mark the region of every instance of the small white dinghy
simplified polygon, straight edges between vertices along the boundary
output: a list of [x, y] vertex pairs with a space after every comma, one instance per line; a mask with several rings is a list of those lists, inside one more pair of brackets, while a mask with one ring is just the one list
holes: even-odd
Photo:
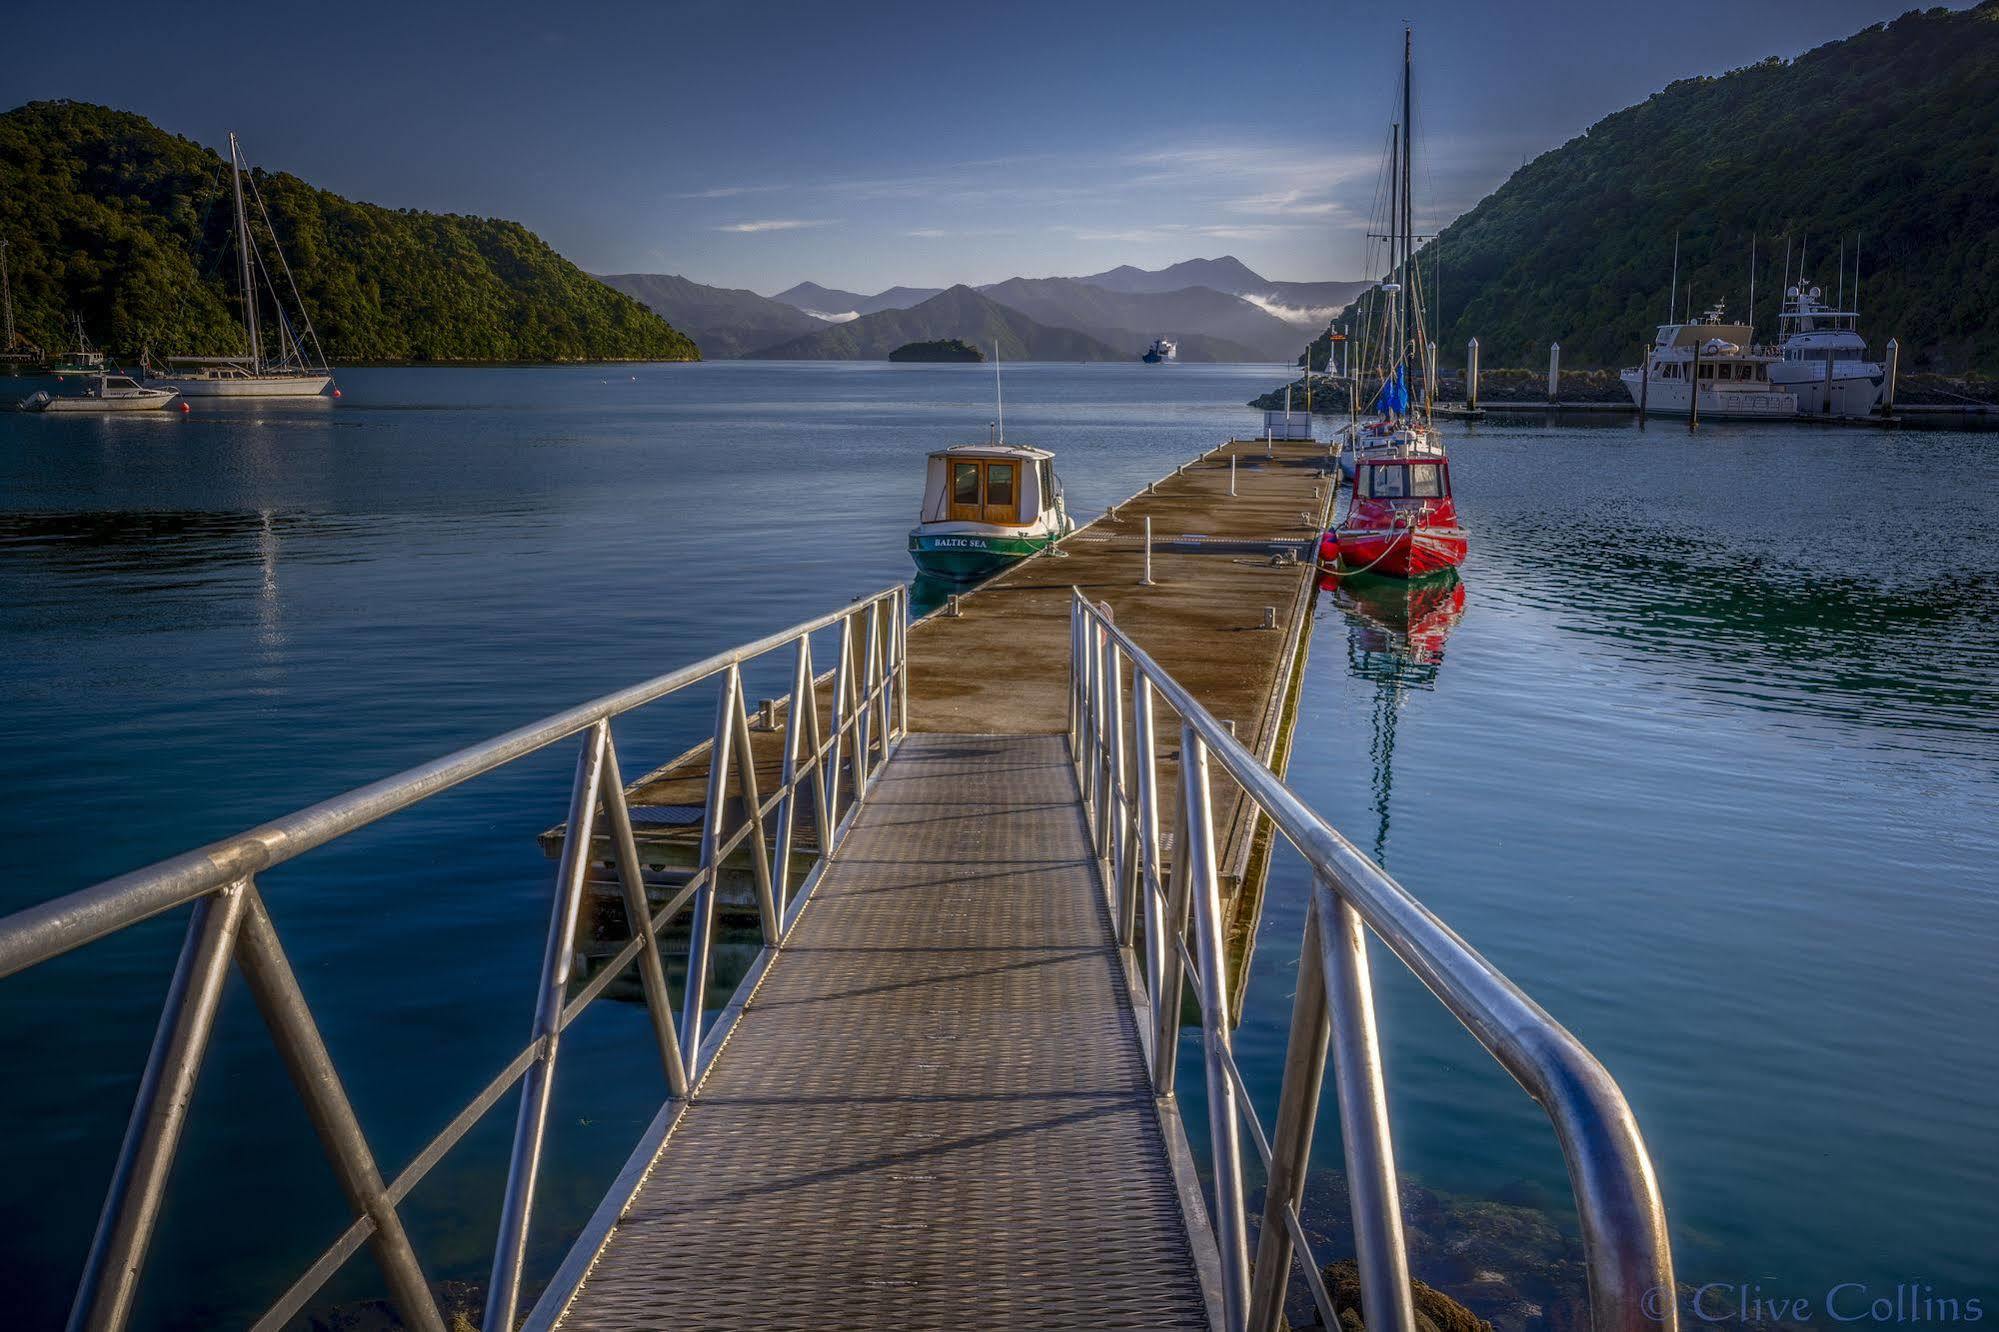
[[128, 376], [100, 373], [93, 386], [80, 395], [56, 395], [41, 390], [19, 403], [23, 410], [54, 413], [102, 413], [153, 410], [163, 408], [179, 396], [176, 390], [148, 388], [139, 384]]

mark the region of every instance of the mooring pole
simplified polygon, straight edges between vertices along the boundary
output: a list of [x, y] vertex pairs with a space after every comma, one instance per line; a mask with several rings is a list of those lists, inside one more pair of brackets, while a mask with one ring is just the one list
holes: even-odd
[[1832, 415], [1832, 406], [1835, 366], [1835, 349], [1828, 345], [1825, 357], [1824, 400], [1822, 407], [1822, 415], [1828, 416]]
[[1885, 396], [1882, 408], [1882, 415], [1890, 415], [1893, 411], [1896, 397], [1898, 374], [1899, 348], [1898, 340], [1891, 338], [1886, 345], [1887, 358]]
[[1467, 344], [1467, 411], [1476, 411], [1478, 403], [1479, 373], [1479, 340], [1474, 336]]
[[1692, 360], [1688, 368], [1690, 372], [1689, 427], [1690, 433], [1696, 430], [1698, 425], [1698, 405], [1700, 357], [1701, 347], [1698, 338], [1693, 345]]
[[1146, 515], [1145, 522], [1143, 568], [1142, 585], [1147, 586], [1155, 585], [1152, 575], [1152, 516]]
[[1641, 343], [1641, 386], [1638, 407], [1638, 425], [1642, 429], [1646, 424], [1650, 369], [1650, 347]]
[[1547, 383], [1548, 401], [1552, 404], [1559, 400], [1560, 354], [1559, 341], [1550, 343], [1549, 356], [1549, 366]]

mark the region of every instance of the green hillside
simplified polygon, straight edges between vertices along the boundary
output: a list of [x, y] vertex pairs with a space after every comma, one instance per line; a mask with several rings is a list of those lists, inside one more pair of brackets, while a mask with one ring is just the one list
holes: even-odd
[[[19, 329], [47, 350], [73, 345], [72, 316], [79, 316], [93, 341], [118, 354], [220, 354], [241, 351], [242, 334], [230, 285], [234, 248], [226, 162], [200, 144], [163, 132], [142, 117], [80, 102], [34, 102], [0, 115], [0, 239], [6, 239]], [[603, 359], [695, 359], [695, 344], [641, 305], [583, 273], [519, 223], [394, 209], [348, 201], [286, 174], [257, 172], [256, 180], [326, 351], [336, 361], [557, 361]]]
[[1680, 81], [1522, 168], [1419, 255], [1428, 288], [1442, 253], [1441, 349], [1448, 364], [1476, 334], [1485, 365], [1541, 366], [1553, 339], [1562, 342], [1565, 363], [1581, 366], [1636, 364], [1639, 344], [1666, 315], [1675, 228], [1680, 230], [1681, 291], [1702, 305], [1725, 299], [1732, 317], [1747, 312], [1751, 234], [1759, 236], [1756, 325], [1762, 338], [1773, 338], [1786, 232], [1797, 249], [1810, 236], [1810, 278], [1835, 293], [1838, 239], [1860, 237], [1862, 328], [1876, 349], [1898, 337], [1908, 368], [1999, 371], [1999, 0], [1970, 10], [1913, 12], [1785, 62], [1774, 59], [1724, 75]]

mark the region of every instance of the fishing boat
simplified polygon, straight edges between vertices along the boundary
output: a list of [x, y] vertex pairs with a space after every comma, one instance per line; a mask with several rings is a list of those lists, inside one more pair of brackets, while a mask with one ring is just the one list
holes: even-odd
[[1696, 320], [1659, 325], [1643, 366], [1621, 370], [1620, 376], [1635, 404], [1643, 403], [1650, 414], [1687, 415], [1697, 396], [1699, 416], [1704, 419], [1761, 419], [1793, 417], [1799, 412], [1797, 395], [1773, 381], [1772, 369], [1780, 357], [1752, 350], [1750, 326], [1726, 321], [1723, 304], [1717, 303]]
[[955, 446], [930, 454], [920, 522], [909, 534], [910, 556], [923, 574], [958, 583], [978, 581], [1050, 546], [1074, 530], [1053, 465], [1053, 454], [1040, 448], [995, 442]]
[[48, 367], [47, 373], [61, 378], [80, 377], [97, 377], [107, 372], [106, 354], [90, 345], [79, 316], [74, 318], [77, 346]]
[[[237, 279], [247, 355], [168, 358], [166, 371], [150, 376], [153, 383], [191, 397], [249, 397], [258, 398], [319, 397], [333, 381], [253, 178], [250, 182], [250, 195], [269, 235], [278, 273], [282, 274], [299, 318], [296, 325], [288, 315], [271, 272], [265, 265], [253, 236], [245, 193], [243, 157], [237, 137], [232, 131], [229, 141], [237, 252]], [[267, 340], [263, 323], [260, 273], [269, 289], [275, 322]]]
[[164, 408], [179, 395], [173, 390], [143, 386], [128, 376], [99, 373], [95, 384], [80, 394], [57, 395], [41, 390], [19, 403], [23, 410], [51, 413], [104, 413], [154, 410]]
[[1374, 404], [1380, 415], [1348, 429], [1352, 471], [1337, 501], [1334, 527], [1320, 538], [1320, 564], [1339, 574], [1369, 573], [1399, 578], [1417, 578], [1455, 568], [1465, 560], [1469, 547], [1452, 492], [1447, 450], [1426, 406], [1420, 412], [1412, 402], [1408, 376], [1412, 364], [1424, 364], [1417, 350], [1425, 345], [1421, 276], [1414, 249], [1410, 125], [1411, 101], [1411, 38], [1406, 31], [1401, 123], [1392, 141], [1389, 176], [1388, 273], [1370, 312], [1376, 329], [1372, 342], [1380, 358], [1380, 385]]

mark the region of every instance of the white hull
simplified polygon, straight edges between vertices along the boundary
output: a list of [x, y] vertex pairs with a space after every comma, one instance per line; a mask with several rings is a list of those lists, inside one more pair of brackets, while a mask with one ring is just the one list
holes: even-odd
[[1797, 396], [1798, 409], [1802, 414], [1862, 417], [1874, 414], [1885, 400], [1885, 374], [1881, 366], [1867, 362], [1835, 362], [1830, 412], [1826, 411], [1827, 401], [1824, 366], [1801, 362], [1772, 364], [1770, 375], [1773, 385], [1780, 386]]
[[163, 378], [151, 381], [159, 386], [176, 390], [184, 397], [271, 398], [321, 397], [331, 382], [331, 376], [308, 375], [304, 376], [269, 376], [226, 379], [191, 378], [187, 379]]
[[[1706, 387], [1699, 396], [1699, 414], [1706, 419], [1789, 419], [1799, 414], [1798, 398], [1792, 393], [1775, 387], [1767, 390], [1745, 386], [1741, 389], [1720, 390]], [[1654, 377], [1648, 387], [1641, 387], [1641, 376], [1635, 371], [1626, 371], [1622, 378], [1634, 404], [1639, 403], [1642, 391], [1648, 414], [1685, 415], [1689, 413], [1688, 381]]]
[[45, 404], [31, 409], [49, 413], [78, 413], [103, 414], [159, 410], [171, 403], [176, 395], [170, 393], [137, 397], [53, 397]]

